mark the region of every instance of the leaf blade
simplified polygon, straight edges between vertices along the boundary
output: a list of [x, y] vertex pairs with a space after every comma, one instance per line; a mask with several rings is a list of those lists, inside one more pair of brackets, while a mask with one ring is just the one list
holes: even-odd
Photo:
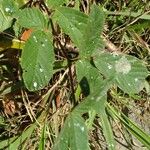
[[16, 13], [16, 18], [18, 18], [18, 22], [22, 27], [29, 28], [38, 29], [42, 30], [47, 28], [47, 22], [48, 22], [46, 18], [38, 8], [26, 8]]
[[98, 6], [94, 5], [93, 5], [91, 9], [91, 11], [88, 18], [87, 25], [84, 31], [83, 37], [84, 41], [82, 45], [81, 54], [83, 56], [88, 56], [86, 55], [92, 56], [90, 55], [94, 54], [97, 49], [102, 49], [104, 48], [104, 44], [100, 36], [102, 32], [104, 24], [105, 19], [104, 14], [99, 8]]
[[65, 33], [69, 35], [76, 46], [80, 48], [82, 44], [83, 40], [83, 30], [86, 26], [87, 21], [88, 17], [88, 16], [81, 12], [74, 9], [69, 8], [65, 7], [58, 7], [53, 17], [53, 21], [54, 20], [58, 23]]
[[[87, 129], [85, 125], [85, 123], [83, 119], [78, 113], [74, 112], [72, 112], [67, 118], [65, 122], [64, 126], [59, 136], [56, 140], [55, 144], [53, 148], [53, 150], [68, 150], [69, 147], [72, 150], [89, 150], [88, 141], [88, 136]], [[68, 131], [69, 129], [69, 133]]]
[[42, 88], [46, 85], [47, 85], [53, 73], [53, 67], [54, 57], [53, 46], [51, 41], [51, 37], [44, 32], [42, 31], [35, 31], [26, 43], [23, 49], [21, 57], [21, 65], [23, 69], [23, 77], [25, 85], [30, 91], [38, 90]]
[[105, 78], [110, 79], [125, 92], [131, 94], [137, 93], [143, 89], [144, 85], [145, 78], [149, 75], [148, 71], [146, 67], [141, 61], [136, 58], [132, 56], [126, 55], [118, 55], [111, 53], [113, 54], [106, 52], [102, 52], [95, 56], [94, 61], [94, 62], [96, 66], [104, 76]]

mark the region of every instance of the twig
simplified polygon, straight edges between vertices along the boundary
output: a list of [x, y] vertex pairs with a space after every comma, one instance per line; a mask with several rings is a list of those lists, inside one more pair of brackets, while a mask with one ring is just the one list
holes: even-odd
[[[70, 85], [72, 93], [73, 102], [74, 104], [76, 100], [75, 99], [75, 92], [74, 88], [73, 79], [72, 68], [71, 70], [72, 66], [72, 62], [67, 54], [65, 47], [63, 46], [59, 40], [57, 41], [63, 53], [67, 60], [68, 67], [69, 71], [68, 73], [70, 82]], [[54, 27], [52, 20], [50, 18], [50, 22], [52, 27], [52, 31], [54, 36], [57, 36], [57, 34]]]
[[45, 95], [43, 95], [41, 99], [43, 99], [53, 91], [57, 86], [59, 84], [62, 82], [65, 76], [69, 71], [69, 69], [66, 69], [65, 71], [58, 81], [49, 89]]

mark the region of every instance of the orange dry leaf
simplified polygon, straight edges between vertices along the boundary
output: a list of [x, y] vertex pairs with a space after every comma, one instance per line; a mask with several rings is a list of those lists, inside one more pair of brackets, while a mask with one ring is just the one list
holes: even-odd
[[34, 31], [32, 29], [28, 29], [24, 31], [21, 37], [22, 42], [23, 41], [27, 41], [31, 35], [31, 33]]

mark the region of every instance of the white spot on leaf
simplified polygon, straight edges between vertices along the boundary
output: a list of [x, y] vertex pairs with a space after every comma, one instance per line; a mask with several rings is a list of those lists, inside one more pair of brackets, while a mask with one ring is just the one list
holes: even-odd
[[46, 80], [48, 77], [46, 74], [45, 76]]
[[42, 47], [45, 47], [45, 44], [43, 42]]
[[84, 132], [85, 128], [84, 127], [80, 127], [81, 131]]
[[94, 100], [94, 97], [91, 97], [91, 100]]
[[5, 8], [5, 11], [8, 12], [10, 11], [10, 8]]
[[80, 60], [78, 62], [82, 63], [84, 62]]
[[40, 72], [43, 72], [43, 70], [44, 69], [40, 68]]
[[71, 30], [74, 30], [75, 29], [73, 25], [70, 25]]
[[80, 124], [78, 123], [74, 123], [74, 126], [79, 127], [80, 127]]
[[108, 63], [108, 69], [112, 69], [112, 65]]
[[34, 41], [37, 43], [38, 42], [36, 36], [33, 36]]
[[114, 148], [115, 147], [114, 144], [108, 144], [109, 149], [110, 148]]
[[68, 143], [67, 139], [65, 142], [66, 143]]
[[96, 102], [99, 102], [101, 100], [102, 96], [98, 96], [100, 97], [97, 97]]
[[83, 133], [85, 129], [82, 125], [81, 127], [79, 123], [74, 123], [74, 127], [75, 126], [80, 128]]
[[37, 82], [34, 82], [33, 85], [36, 89], [37, 86]]
[[144, 88], [144, 84], [143, 81], [139, 80], [138, 80], [134, 83], [136, 83], [136, 88], [138, 92], [142, 90]]
[[14, 12], [11, 10], [13, 9], [11, 9], [8, 7], [6, 7], [5, 10], [5, 12], [10, 13]]
[[127, 60], [128, 59], [123, 56], [121, 59], [116, 62], [115, 67], [116, 72], [124, 74], [128, 74], [131, 69], [131, 65], [129, 61]]
[[131, 86], [130, 82], [129, 84], [128, 82], [128, 86]]

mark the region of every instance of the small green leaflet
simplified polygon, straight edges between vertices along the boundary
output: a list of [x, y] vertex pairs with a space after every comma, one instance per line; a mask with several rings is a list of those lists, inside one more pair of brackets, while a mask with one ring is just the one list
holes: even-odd
[[69, 35], [74, 43], [80, 50], [80, 52], [81, 56], [85, 56], [93, 54], [95, 50], [100, 49], [102, 49], [104, 46], [103, 42], [100, 36], [102, 32], [104, 23], [104, 13], [100, 10], [98, 6], [94, 5], [93, 4], [91, 11], [91, 12], [88, 16], [81, 12], [74, 9], [63, 7], [59, 7], [54, 14], [53, 19], [58, 23], [65, 33]]
[[100, 117], [100, 121], [102, 125], [103, 133], [107, 143], [107, 146], [108, 150], [116, 150], [116, 144], [113, 133], [112, 128], [109, 121], [108, 116], [105, 109], [103, 108], [104, 109], [99, 109], [98, 117], [99, 116]]
[[108, 147], [109, 150], [115, 150], [115, 142], [112, 129], [109, 122], [108, 117], [105, 110], [106, 106], [107, 98], [106, 93], [103, 97], [102, 94], [102, 92], [98, 91], [96, 91], [97, 94], [93, 96], [93, 95], [88, 96], [88, 97], [75, 108], [74, 112], [79, 113], [81, 115], [90, 111], [95, 111], [98, 116], [100, 117], [102, 124], [103, 133], [105, 137]]
[[81, 12], [71, 8], [64, 7], [61, 7], [57, 8], [54, 14], [53, 19], [54, 20], [58, 23], [64, 32], [69, 35], [76, 46], [80, 48], [83, 43], [83, 30], [85, 29], [87, 22], [88, 16]]
[[88, 96], [87, 94], [95, 95], [96, 91], [99, 91], [100, 90], [102, 85], [101, 84], [103, 81], [102, 77], [98, 70], [99, 69], [97, 69], [93, 66], [90, 64], [89, 60], [79, 60], [76, 64], [77, 77], [80, 87], [81, 85], [81, 90], [83, 90], [82, 92], [84, 91], [87, 96]]
[[46, 18], [38, 8], [32, 7], [34, 8], [26, 8], [22, 10], [19, 10], [16, 14], [17, 19], [18, 17], [18, 22], [22, 27], [29, 28], [38, 29], [42, 30], [47, 28], [48, 19]]
[[41, 89], [48, 84], [49, 81], [52, 76], [53, 72], [53, 68], [54, 56], [53, 46], [52, 44], [51, 37], [46, 33], [42, 31], [35, 31], [26, 43], [23, 49], [21, 59], [21, 64], [23, 71], [23, 77], [25, 85], [26, 86], [28, 90], [33, 91]]
[[41, 135], [39, 142], [38, 150], [44, 150], [45, 149], [45, 145], [46, 137], [47, 136], [46, 133], [46, 128], [47, 124], [45, 122], [42, 130]]
[[[7, 16], [11, 16], [16, 12], [18, 8], [16, 3], [14, 1], [10, 0], [6, 0], [2, 2], [2, 6], [4, 11]], [[1, 2], [0, 1], [0, 3], [1, 3]]]
[[15, 2], [11, 0], [7, 0], [3, 1], [5, 0], [0, 0], [0, 32], [1, 32], [10, 27], [11, 27], [12, 22], [13, 18], [12, 16], [15, 11], [16, 11], [17, 7], [15, 4]]
[[56, 8], [66, 3], [68, 1], [66, 0], [47, 0], [47, 3], [50, 8]]
[[97, 5], [93, 5], [91, 9], [91, 11], [89, 15], [86, 28], [85, 27], [83, 37], [84, 41], [81, 46], [82, 46], [81, 49], [81, 56], [88, 56], [86, 55], [90, 56], [98, 49], [102, 49], [104, 48], [104, 44], [101, 38], [101, 32], [102, 34], [105, 19], [104, 14]]
[[12, 137], [11, 138], [0, 141], [0, 149], [6, 149], [7, 146], [7, 149], [11, 149], [14, 150], [18, 149], [18, 148], [21, 144], [21, 143], [27, 139], [28, 137], [29, 139], [31, 135], [36, 127], [36, 124], [35, 123], [31, 125], [28, 129], [24, 131], [21, 135]]
[[126, 55], [119, 55], [115, 53], [101, 52], [97, 52], [99, 53], [95, 56], [94, 57], [94, 62], [96, 66], [104, 76], [105, 78], [110, 79], [117, 85], [125, 92], [129, 94], [133, 94], [137, 93], [143, 89], [144, 85], [145, 79], [148, 75], [149, 74], [147, 69], [145, 65], [138, 59], [132, 56]]
[[113, 119], [117, 119], [116, 118], [120, 120], [123, 125], [124, 123], [125, 128], [134, 136], [145, 146], [145, 149], [147, 146], [147, 149], [150, 149], [150, 138], [149, 133], [146, 133], [148, 132], [142, 130], [137, 124], [138, 123], [133, 122], [130, 118], [125, 115], [125, 114], [118, 112], [119, 111], [113, 108], [113, 107], [108, 104], [107, 107], [108, 105], [107, 111]]
[[1, 32], [10, 27], [11, 26], [11, 22], [12, 18], [10, 16], [6, 16], [4, 13], [4, 12], [0, 7], [0, 32]]
[[72, 150], [89, 150], [88, 138], [88, 134], [87, 129], [85, 125], [84, 119], [78, 114], [74, 112], [72, 112], [67, 118], [66, 120], [63, 128], [59, 135], [59, 136], [56, 140], [54, 147], [52, 150], [68, 150], [69, 147]]
[[[85, 100], [84, 101], [80, 103], [80, 105], [76, 107], [74, 111], [77, 113], [81, 114], [81, 115], [90, 111], [95, 111], [101, 119], [102, 123], [103, 131], [106, 141], [108, 145], [108, 149], [110, 150], [114, 150], [115, 144], [115, 143], [112, 130], [111, 129], [109, 121], [105, 111], [106, 104], [107, 98], [107, 92], [109, 88], [110, 88], [112, 84], [111, 80], [106, 80], [108, 79], [103, 80], [102, 76], [100, 74], [98, 69], [97, 69], [91, 64], [86, 60], [80, 60], [76, 65], [78, 66], [76, 67], [78, 80], [81, 87], [82, 93], [87, 96]], [[84, 78], [84, 81], [86, 78], [86, 82], [82, 82]], [[90, 95], [86, 95], [86, 91], [88, 94]], [[84, 92], [85, 90], [85, 94]]]

